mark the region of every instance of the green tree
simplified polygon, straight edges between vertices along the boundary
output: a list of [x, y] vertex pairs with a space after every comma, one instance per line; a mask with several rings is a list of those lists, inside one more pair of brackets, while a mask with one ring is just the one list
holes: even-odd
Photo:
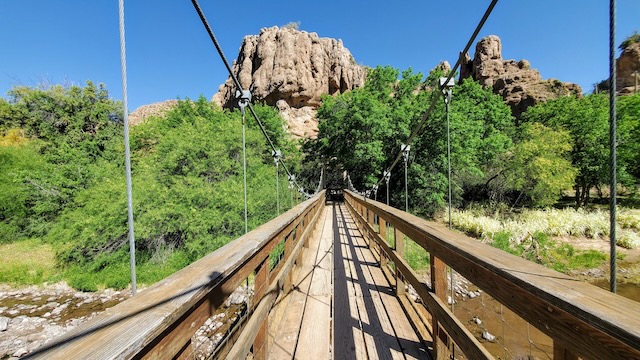
[[635, 190], [635, 186], [640, 180], [640, 140], [640, 101], [640, 93], [632, 95], [619, 97], [617, 102], [618, 126], [618, 139], [619, 143], [618, 152], [618, 156], [620, 165], [623, 169], [621, 172], [621, 181], [629, 188]]
[[[460, 205], [464, 196], [468, 196], [475, 188], [485, 186], [495, 173], [499, 172], [502, 167], [499, 156], [510, 149], [514, 123], [509, 109], [499, 97], [468, 78], [454, 89], [450, 112], [452, 185], [454, 207]], [[410, 199], [418, 211], [429, 215], [443, 208], [447, 199], [447, 156], [446, 114], [444, 104], [438, 103], [436, 108], [415, 144], [415, 158], [410, 168], [409, 187], [417, 192]]]
[[[595, 187], [599, 189], [609, 181], [609, 144], [608, 99], [606, 94], [593, 94], [582, 98], [564, 97], [531, 107], [523, 116], [524, 121], [541, 123], [556, 130], [567, 130], [571, 136], [572, 150], [571, 155], [572, 163], [578, 170], [574, 186], [577, 207], [587, 205], [590, 200], [590, 190]], [[623, 113], [618, 122], [621, 129], [619, 140], [619, 146], [622, 152], [619, 163], [618, 172], [620, 180], [627, 183], [632, 182], [632, 177], [627, 170], [630, 164], [633, 168], [634, 147], [637, 140], [629, 136], [633, 131], [637, 117], [633, 113], [637, 108], [632, 101], [623, 100]]]
[[571, 150], [571, 141], [569, 133], [563, 130], [552, 130], [539, 123], [526, 123], [519, 126], [520, 140], [505, 159], [508, 166], [506, 174], [508, 186], [531, 198], [534, 206], [543, 207], [553, 205], [561, 196], [563, 191], [571, 187], [574, 183], [577, 171], [567, 159]]
[[[7, 196], [16, 196], [13, 206], [19, 206], [24, 216], [8, 241], [14, 241], [26, 237], [44, 235], [64, 208], [69, 204], [79, 189], [91, 186], [96, 162], [104, 158], [115, 159], [120, 142], [117, 137], [122, 129], [122, 124], [112, 121], [110, 115], [118, 116], [120, 105], [109, 98], [106, 88], [101, 84], [97, 89], [91, 81], [83, 88], [76, 86], [67, 88], [56, 86], [44, 89], [40, 88], [16, 87], [9, 92], [10, 101], [0, 101], [0, 131], [7, 132], [18, 131], [30, 140], [26, 146], [4, 148], [3, 174], [13, 187], [13, 191], [8, 191]], [[11, 212], [4, 214], [3, 222], [15, 222], [19, 215]]]
[[[400, 146], [409, 137], [410, 131], [418, 125], [432, 97], [434, 83], [443, 71], [436, 69], [424, 80], [422, 74], [415, 74], [409, 69], [398, 79], [399, 72], [391, 68], [379, 67], [370, 71], [364, 87], [345, 94], [326, 98], [318, 112], [320, 133], [317, 147], [326, 159], [335, 159], [336, 167], [349, 171], [355, 188], [363, 189], [372, 186], [399, 152]], [[455, 183], [454, 190], [457, 204], [468, 186], [482, 182], [486, 173], [496, 166], [497, 156], [510, 148], [513, 122], [509, 109], [498, 96], [470, 80], [456, 87], [451, 109], [452, 155]], [[446, 168], [446, 121], [443, 104], [440, 102], [426, 123], [421, 135], [417, 137], [412, 147], [409, 182], [412, 195], [410, 199], [411, 207], [420, 213], [431, 214], [444, 206], [447, 186]], [[404, 179], [403, 172], [399, 166], [392, 175], [391, 188], [392, 203], [404, 203]], [[384, 199], [383, 191], [378, 198]]]

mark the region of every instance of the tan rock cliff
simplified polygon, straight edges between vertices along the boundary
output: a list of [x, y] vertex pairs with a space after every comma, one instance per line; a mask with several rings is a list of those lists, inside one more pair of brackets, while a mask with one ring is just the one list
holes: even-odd
[[[269, 105], [278, 107], [288, 123], [290, 132], [295, 137], [317, 137], [317, 121], [315, 117], [315, 109], [319, 106], [322, 95], [341, 93], [364, 85], [367, 69], [357, 64], [349, 51], [340, 40], [319, 37], [316, 33], [310, 33], [287, 27], [272, 27], [262, 29], [259, 35], [251, 35], [245, 37], [237, 59], [234, 63], [232, 70], [239, 80], [243, 88], [251, 91], [254, 102], [264, 102]], [[219, 89], [211, 100], [228, 109], [235, 106], [235, 87], [230, 77]]]
[[465, 54], [466, 61], [461, 68], [461, 80], [470, 76], [484, 86], [492, 88], [494, 92], [502, 96], [505, 101], [512, 109], [513, 114], [518, 118], [529, 106], [562, 96], [572, 95], [581, 96], [583, 91], [579, 85], [552, 79], [543, 80], [539, 72], [531, 67], [530, 63], [526, 60], [503, 60], [501, 39], [493, 34], [482, 39], [477, 43], [474, 57], [472, 61], [469, 55]]

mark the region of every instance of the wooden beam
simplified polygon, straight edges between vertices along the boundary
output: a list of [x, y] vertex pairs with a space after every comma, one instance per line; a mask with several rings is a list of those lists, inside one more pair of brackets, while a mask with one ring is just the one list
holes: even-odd
[[[447, 292], [447, 285], [446, 264], [432, 255], [430, 255], [431, 277], [431, 288], [436, 297], [441, 300], [446, 304]], [[436, 360], [447, 359], [449, 358], [449, 340], [447, 335], [439, 325], [439, 321], [438, 317], [432, 313], [432, 328], [434, 332], [434, 353]]]

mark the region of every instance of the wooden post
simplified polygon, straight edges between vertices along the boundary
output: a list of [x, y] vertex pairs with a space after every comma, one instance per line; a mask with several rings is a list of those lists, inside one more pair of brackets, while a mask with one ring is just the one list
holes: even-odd
[[[265, 295], [269, 282], [269, 262], [267, 257], [267, 260], [263, 261], [256, 270], [254, 286], [254, 297], [253, 306], [256, 307]], [[253, 345], [253, 359], [260, 360], [266, 359], [268, 353], [267, 351], [268, 329], [268, 315], [261, 325], [255, 338]]]
[[[447, 287], [446, 264], [438, 258], [432, 255], [430, 256], [431, 270], [431, 285], [433, 290], [437, 297], [438, 297], [447, 303]], [[449, 359], [448, 343], [449, 341], [447, 334], [443, 331], [439, 325], [437, 317], [432, 313], [433, 348], [434, 352], [434, 360], [440, 360]]]
[[[398, 254], [400, 258], [404, 259], [405, 255], [405, 251], [404, 234], [394, 227], [394, 248]], [[405, 283], [400, 272], [396, 266], [396, 296], [405, 295]]]
[[[288, 259], [292, 255], [291, 253], [294, 246], [294, 239], [290, 236], [285, 237], [284, 250], [284, 259]], [[291, 291], [293, 282], [293, 271], [289, 271], [285, 278], [283, 285], [283, 290], [286, 295]]]
[[[383, 240], [387, 243], [388, 243], [387, 238], [387, 233], [386, 222], [382, 217], [378, 216], [379, 222], [379, 233]], [[378, 246], [378, 252], [379, 250], [381, 268], [386, 269], [388, 265], [388, 257], [383, 254], [384, 250], [383, 250], [382, 246]]]
[[567, 349], [558, 342], [554, 340], [553, 345], [554, 355], [553, 359], [556, 360], [577, 360], [580, 358], [577, 356], [569, 350]]
[[[372, 227], [373, 227], [373, 213], [371, 210], [367, 209], [365, 210], [367, 215], [366, 218], [367, 223]], [[367, 240], [367, 243], [370, 249], [374, 249], [372, 247], [371, 237], [370, 239], [370, 234], [363, 234]]]

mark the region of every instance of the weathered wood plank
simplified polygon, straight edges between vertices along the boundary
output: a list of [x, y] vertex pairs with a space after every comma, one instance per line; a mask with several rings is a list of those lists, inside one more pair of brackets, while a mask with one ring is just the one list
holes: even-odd
[[333, 335], [333, 356], [336, 360], [340, 358], [349, 359], [367, 359], [367, 354], [364, 342], [364, 336], [359, 316], [356, 298], [363, 295], [356, 293], [353, 278], [356, 274], [352, 264], [348, 243], [351, 232], [347, 227], [347, 221], [341, 216], [344, 212], [336, 205], [333, 225], [334, 229], [334, 255], [333, 321], [332, 327]]
[[[383, 268], [375, 265], [369, 265], [365, 268], [370, 272], [372, 282], [376, 290], [376, 294], [373, 298], [374, 304], [383, 329], [388, 336], [396, 337], [396, 342], [390, 345], [390, 350], [393, 358], [405, 357], [415, 359], [421, 359], [426, 358], [426, 350], [408, 321], [407, 317], [394, 293], [392, 288], [383, 272]], [[366, 263], [371, 263], [375, 261], [373, 254], [365, 249], [361, 249], [362, 257]], [[399, 344], [399, 348], [394, 347]], [[382, 225], [383, 220], [379, 221]]]
[[[387, 252], [396, 266], [405, 275], [405, 279], [413, 286], [418, 294], [425, 303], [427, 307], [434, 317], [438, 318], [440, 325], [452, 336], [456, 339], [456, 342], [467, 356], [474, 359], [494, 359], [483, 346], [482, 346], [469, 330], [451, 313], [446, 304], [433, 293], [432, 293], [427, 285], [418, 280], [417, 276], [409, 266], [403, 259], [399, 258], [397, 253], [392, 249], [381, 239], [375, 239], [382, 247], [383, 251]], [[371, 228], [369, 224], [363, 223], [365, 227]]]

